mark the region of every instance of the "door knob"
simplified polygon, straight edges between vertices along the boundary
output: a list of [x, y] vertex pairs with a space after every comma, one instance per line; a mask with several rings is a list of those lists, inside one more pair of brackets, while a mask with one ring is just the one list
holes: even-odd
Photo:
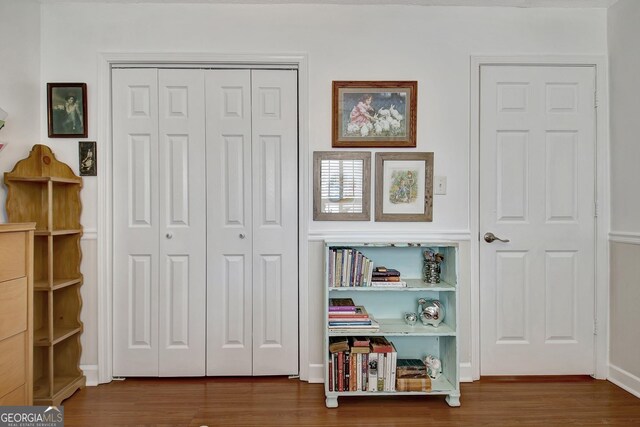
[[496, 236], [492, 233], [491, 232], [487, 232], [484, 236], [484, 240], [488, 243], [492, 243], [496, 240], [506, 243], [511, 241], [508, 239], [502, 239]]
[[241, 233], [240, 232], [239, 237], [240, 239], [244, 239], [246, 237], [245, 234]]
[[173, 235], [172, 233], [167, 233], [166, 236], [167, 239], [172, 239]]

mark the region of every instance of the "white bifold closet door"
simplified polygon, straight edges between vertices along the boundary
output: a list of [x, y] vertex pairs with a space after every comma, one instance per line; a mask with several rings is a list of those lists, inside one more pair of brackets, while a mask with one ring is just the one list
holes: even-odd
[[207, 375], [273, 375], [294, 374], [298, 372], [298, 290], [297, 139], [297, 85], [296, 70], [211, 70], [206, 73], [207, 149], [207, 284]]
[[114, 356], [114, 376], [202, 376], [205, 372], [206, 273], [205, 132], [204, 70], [114, 69], [113, 74], [113, 178], [114, 225], [113, 242]]

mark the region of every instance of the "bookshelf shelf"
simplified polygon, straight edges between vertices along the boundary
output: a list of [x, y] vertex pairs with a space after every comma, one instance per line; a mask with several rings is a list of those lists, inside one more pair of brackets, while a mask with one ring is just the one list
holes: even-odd
[[[371, 242], [325, 242], [325, 326], [329, 323], [329, 301], [336, 298], [351, 298], [354, 304], [364, 306], [368, 314], [378, 323], [379, 329], [374, 332], [356, 329], [325, 329], [325, 387], [326, 407], [333, 408], [338, 406], [338, 397], [357, 396], [397, 396], [444, 395], [449, 406], [460, 406], [458, 337], [459, 331], [457, 316], [459, 303], [458, 292], [458, 247], [456, 243], [440, 242], [375, 243]], [[442, 374], [431, 382], [431, 391], [395, 391], [395, 380], [391, 381], [393, 390], [387, 390], [388, 382], [384, 386], [385, 391], [344, 391], [338, 386], [337, 373], [329, 366], [336, 363], [335, 353], [331, 354], [329, 350], [330, 339], [356, 337], [383, 337], [393, 344], [397, 359], [424, 359], [428, 354], [440, 358], [442, 365]], [[339, 249], [357, 251], [377, 266], [383, 266], [401, 271], [401, 280], [407, 283], [407, 287], [335, 286], [337, 276], [335, 251]], [[440, 300], [445, 309], [445, 317], [438, 327], [422, 324], [419, 320], [413, 327], [404, 322], [404, 313], [417, 312], [419, 298]], [[434, 285], [422, 282], [423, 252], [428, 248], [444, 255], [444, 261], [441, 265], [441, 282]], [[350, 351], [355, 357], [355, 346], [344, 353], [345, 359]], [[363, 383], [368, 381], [364, 372], [361, 379]], [[358, 383], [357, 388], [368, 389]], [[344, 370], [351, 369], [345, 363]], [[360, 375], [359, 366], [356, 372]], [[368, 365], [363, 361], [362, 366]]]

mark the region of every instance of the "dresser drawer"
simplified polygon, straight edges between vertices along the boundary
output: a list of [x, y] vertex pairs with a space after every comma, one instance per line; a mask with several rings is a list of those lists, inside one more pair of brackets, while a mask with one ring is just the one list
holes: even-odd
[[26, 361], [25, 347], [26, 333], [21, 333], [10, 338], [0, 341], [0, 396], [5, 396], [19, 387], [25, 384], [26, 373], [25, 370]]
[[27, 304], [27, 277], [4, 282], [0, 282], [0, 341], [27, 329], [27, 314], [26, 310]]
[[9, 232], [0, 234], [0, 282], [17, 278], [22, 277], [26, 275], [26, 259], [25, 255], [26, 249], [26, 240], [24, 232]]
[[30, 405], [31, 403], [27, 401], [26, 392], [26, 387], [23, 385], [13, 391], [8, 393], [4, 396], [0, 396], [0, 406], [17, 406]]

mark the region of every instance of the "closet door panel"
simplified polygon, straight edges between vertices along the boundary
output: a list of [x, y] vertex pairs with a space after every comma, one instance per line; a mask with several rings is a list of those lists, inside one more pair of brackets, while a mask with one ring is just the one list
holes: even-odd
[[206, 107], [207, 211], [207, 375], [252, 375], [252, 283], [253, 279], [252, 262], [252, 223], [251, 140], [251, 87], [249, 70], [211, 70], [206, 72]]
[[114, 232], [113, 239], [114, 357], [113, 376], [155, 376], [159, 375], [158, 308], [159, 219], [158, 200], [158, 109], [157, 71], [150, 69], [115, 69], [113, 73], [113, 138]]
[[160, 238], [159, 305], [159, 371], [161, 376], [201, 376], [205, 375], [206, 274], [205, 127], [204, 70], [164, 69], [159, 71], [158, 79], [159, 95], [159, 147], [158, 151], [161, 174], [159, 197], [159, 234]]
[[253, 306], [253, 375], [285, 375], [298, 373], [298, 309], [298, 276], [297, 147], [297, 72], [292, 70], [252, 70], [252, 107], [253, 257], [254, 279]]

